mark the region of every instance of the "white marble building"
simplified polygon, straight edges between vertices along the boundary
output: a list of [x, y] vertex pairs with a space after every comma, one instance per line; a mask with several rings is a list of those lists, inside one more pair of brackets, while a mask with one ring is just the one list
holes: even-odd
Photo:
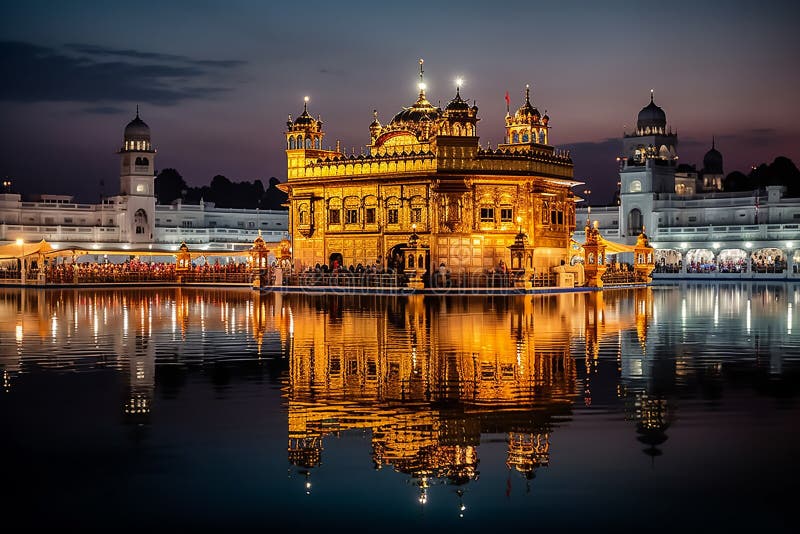
[[[679, 277], [709, 275], [725, 278], [795, 278], [800, 264], [800, 198], [787, 198], [783, 186], [768, 186], [762, 191], [722, 193], [723, 164], [721, 154], [713, 144], [705, 158], [702, 172], [678, 171], [677, 134], [667, 129], [666, 113], [655, 104], [651, 94], [651, 102], [638, 113], [636, 132], [624, 135], [620, 172], [620, 205], [598, 207], [580, 206], [575, 214], [578, 226], [574, 239], [583, 243], [585, 220], [599, 221], [601, 232], [608, 240], [632, 244], [644, 228], [657, 252], [657, 277]], [[632, 261], [622, 255], [618, 261]]]
[[154, 190], [154, 162], [156, 151], [151, 144], [150, 129], [137, 114], [125, 128], [123, 144], [118, 152], [121, 162], [119, 195], [107, 198], [100, 204], [75, 203], [72, 196], [43, 194], [24, 202], [20, 194], [0, 192], [0, 245], [18, 241], [35, 242], [45, 239], [55, 247], [66, 248], [74, 247], [108, 250], [131, 250], [135, 249], [174, 250], [182, 241], [204, 250], [238, 250], [251, 245], [260, 230], [265, 241], [276, 243], [288, 236], [288, 212], [275, 210], [231, 209], [216, 208], [213, 203], [157, 205]]

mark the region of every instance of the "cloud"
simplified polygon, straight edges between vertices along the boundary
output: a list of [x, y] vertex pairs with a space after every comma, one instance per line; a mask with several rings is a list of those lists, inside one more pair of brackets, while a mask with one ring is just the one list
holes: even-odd
[[231, 89], [210, 81], [217, 69], [238, 67], [244, 63], [236, 60], [204, 60], [175, 55], [105, 48], [93, 45], [69, 44], [62, 50], [22, 42], [0, 41], [0, 69], [8, 75], [6, 82], [0, 85], [0, 101], [22, 102], [67, 101], [91, 103], [136, 101], [160, 105], [173, 105], [186, 99], [209, 99]]
[[98, 106], [91, 106], [83, 108], [81, 111], [86, 113], [104, 115], [110, 115], [117, 114], [130, 111], [129, 109], [120, 107], [112, 106], [106, 106], [100, 105]]
[[141, 59], [174, 63], [215, 67], [224, 68], [230, 68], [240, 66], [246, 63], [240, 60], [199, 60], [180, 55], [138, 51], [130, 49], [117, 49], [88, 44], [78, 43], [69, 43], [64, 46], [69, 50], [91, 56], [97, 56], [101, 57], [116, 56], [137, 59]]

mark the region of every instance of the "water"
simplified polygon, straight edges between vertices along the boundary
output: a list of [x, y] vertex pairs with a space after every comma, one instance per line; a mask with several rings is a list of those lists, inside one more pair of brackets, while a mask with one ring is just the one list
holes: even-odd
[[347, 528], [388, 531], [428, 530], [545, 529], [792, 529], [796, 493], [800, 380], [800, 325], [795, 314], [800, 298], [798, 284], [688, 284], [588, 294], [515, 297], [407, 297], [258, 295], [246, 290], [0, 290], [0, 365], [5, 393], [0, 394], [4, 495], [3, 510], [28, 528], [67, 526], [121, 530], [151, 528]]

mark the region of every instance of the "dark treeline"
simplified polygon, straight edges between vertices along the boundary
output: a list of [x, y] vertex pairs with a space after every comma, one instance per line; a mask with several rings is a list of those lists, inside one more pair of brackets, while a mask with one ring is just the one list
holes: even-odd
[[750, 191], [763, 188], [772, 185], [780, 185], [785, 186], [787, 190], [786, 195], [792, 197], [800, 197], [800, 171], [788, 157], [779, 156], [770, 164], [763, 163], [752, 169], [750, 173], [746, 175], [738, 170], [728, 174], [724, 180], [723, 185], [725, 191]]
[[189, 187], [176, 169], [168, 168], [161, 171], [155, 179], [156, 200], [158, 204], [170, 204], [179, 199], [183, 202], [189, 204], [197, 204], [202, 200], [206, 202], [213, 202], [217, 208], [232, 208], [282, 210], [288, 209], [282, 205], [287, 202], [287, 195], [276, 187], [281, 182], [275, 177], [269, 178], [269, 186], [265, 189], [262, 180], [234, 182], [221, 175], [214, 176], [209, 186]]

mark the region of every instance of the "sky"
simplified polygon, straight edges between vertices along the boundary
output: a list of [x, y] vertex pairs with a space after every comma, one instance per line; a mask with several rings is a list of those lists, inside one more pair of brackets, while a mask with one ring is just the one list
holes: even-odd
[[125, 125], [134, 117], [137, 104], [158, 151], [155, 169], [176, 168], [191, 186], [206, 185], [219, 173], [233, 180], [286, 179], [284, 130], [288, 113], [296, 117], [302, 110], [303, 96], [310, 96], [309, 111], [323, 118], [327, 144], [359, 149], [368, 142], [373, 108], [383, 123], [417, 98], [418, 58], [424, 58], [428, 99], [443, 106], [455, 95], [455, 77], [463, 77], [462, 97], [478, 101], [480, 144], [493, 146], [504, 139], [505, 91], [510, 93], [512, 110], [523, 103], [525, 84], [531, 84], [533, 104], [551, 116], [550, 143], [572, 151], [576, 179], [586, 183], [592, 205], [610, 201], [616, 185], [622, 133], [633, 129], [638, 111], [649, 102], [650, 89], [679, 137], [680, 162], [701, 165], [714, 135], [728, 173], [785, 156], [800, 164], [800, 34], [794, 26], [800, 18], [798, 3], [775, 1], [578, 2], [574, 1], [437, 2], [223, 1], [84, 1], [60, 2], [29, 0], [4, 5], [0, 26], [0, 66], [5, 77], [0, 86], [0, 175], [10, 178], [20, 193], [72, 194], [84, 202], [119, 192], [119, 150]]

